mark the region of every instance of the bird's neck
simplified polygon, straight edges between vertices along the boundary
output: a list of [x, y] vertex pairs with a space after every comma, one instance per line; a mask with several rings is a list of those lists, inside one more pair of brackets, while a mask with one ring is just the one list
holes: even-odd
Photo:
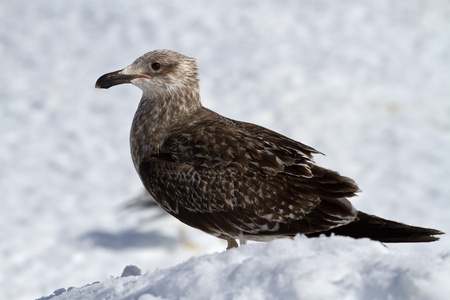
[[171, 93], [157, 97], [148, 97], [144, 93], [134, 117], [131, 129], [130, 138], [131, 153], [135, 168], [138, 170], [140, 163], [146, 158], [158, 153], [161, 146], [173, 126], [181, 124], [195, 113], [195, 111], [202, 107], [198, 90], [187, 94], [185, 92], [182, 98], [177, 94]]

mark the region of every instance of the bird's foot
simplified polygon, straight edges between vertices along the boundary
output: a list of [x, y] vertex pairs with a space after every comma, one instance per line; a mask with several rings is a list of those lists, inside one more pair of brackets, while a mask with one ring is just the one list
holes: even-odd
[[238, 244], [235, 239], [228, 239], [227, 241], [228, 245], [226, 249], [238, 248]]

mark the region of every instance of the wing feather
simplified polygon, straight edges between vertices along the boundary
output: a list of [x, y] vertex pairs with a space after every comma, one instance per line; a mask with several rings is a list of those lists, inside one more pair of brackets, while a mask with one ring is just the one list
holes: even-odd
[[293, 235], [297, 233], [310, 233], [324, 230], [349, 223], [356, 218], [356, 212], [346, 198], [354, 195], [359, 190], [353, 181], [334, 172], [317, 166], [312, 162], [312, 153], [319, 153], [314, 149], [259, 126], [217, 117], [213, 118], [201, 118], [193, 120], [173, 129], [162, 144], [160, 151], [144, 161], [140, 166], [139, 172], [146, 188], [163, 208], [187, 224], [218, 236], [225, 234], [229, 236], [244, 235]]

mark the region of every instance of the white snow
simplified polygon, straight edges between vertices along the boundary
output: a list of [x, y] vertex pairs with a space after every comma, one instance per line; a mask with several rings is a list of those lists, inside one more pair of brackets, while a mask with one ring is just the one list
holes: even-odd
[[98, 299], [99, 295], [104, 299], [287, 299], [441, 299], [450, 292], [450, 287], [444, 283], [450, 275], [450, 261], [443, 255], [431, 255], [424, 253], [398, 251], [394, 252], [378, 243], [367, 240], [356, 240], [345, 237], [310, 239], [298, 237], [294, 240], [279, 240], [266, 244], [254, 244], [238, 249], [193, 258], [172, 268], [147, 273], [142, 276], [111, 278], [102, 282], [71, 290], [49, 299]]
[[[30, 299], [44, 297], [55, 299], [274, 299], [446, 299], [450, 293], [450, 238], [446, 235], [437, 243], [388, 245], [388, 249], [376, 242], [338, 237], [311, 239], [280, 240], [269, 243], [253, 243], [231, 251], [224, 251], [226, 243], [183, 225], [155, 209], [144, 211], [125, 211], [122, 206], [142, 192], [142, 186], [132, 166], [128, 142], [130, 124], [140, 96], [139, 89], [128, 85], [105, 90], [94, 90], [95, 80], [105, 73], [123, 68], [148, 50], [168, 48], [196, 58], [200, 68], [202, 101], [204, 105], [229, 117], [259, 124], [283, 133], [328, 154], [314, 158], [318, 163], [355, 179], [363, 192], [351, 202], [360, 210], [406, 223], [450, 231], [450, 2], [444, 0], [356, 1], [295, 0], [289, 1], [144, 1], [110, 1], [3, 0], [0, 7], [0, 299]], [[127, 270], [126, 277], [118, 277], [129, 264], [142, 270], [142, 276], [133, 268]]]

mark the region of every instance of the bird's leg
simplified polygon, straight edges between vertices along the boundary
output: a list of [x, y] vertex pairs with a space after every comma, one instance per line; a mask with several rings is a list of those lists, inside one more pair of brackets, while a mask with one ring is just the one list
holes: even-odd
[[235, 239], [227, 239], [227, 241], [228, 245], [226, 249], [228, 250], [229, 249], [234, 248], [238, 248], [238, 244]]
[[247, 243], [247, 239], [242, 239], [238, 240], [240, 241], [240, 246], [248, 244]]

